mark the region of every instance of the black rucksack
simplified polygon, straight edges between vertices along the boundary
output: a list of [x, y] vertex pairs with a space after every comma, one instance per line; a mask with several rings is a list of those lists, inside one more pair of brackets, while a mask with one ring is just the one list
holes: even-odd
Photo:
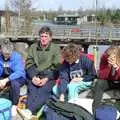
[[92, 114], [82, 107], [75, 104], [70, 103], [66, 102], [62, 102], [58, 100], [57, 100], [52, 99], [48, 100], [47, 104], [44, 110], [46, 116], [46, 120], [95, 120]]

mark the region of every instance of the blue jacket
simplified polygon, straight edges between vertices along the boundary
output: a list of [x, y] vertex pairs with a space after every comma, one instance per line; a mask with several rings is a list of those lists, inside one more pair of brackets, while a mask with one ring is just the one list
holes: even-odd
[[[8, 61], [7, 62], [7, 66], [10, 70], [10, 75], [8, 77], [10, 81], [13, 80], [17, 79], [21, 77], [24, 77], [22, 78], [26, 79], [26, 77], [24, 63], [22, 56], [16, 51], [13, 51]], [[3, 56], [1, 53], [0, 58], [0, 77], [2, 77], [4, 69], [5, 63], [5, 61]]]
[[60, 71], [59, 72], [60, 84], [59, 88], [60, 86], [60, 93], [65, 93], [67, 89], [67, 83], [68, 85], [71, 80], [72, 79], [76, 77], [83, 77], [83, 81], [85, 82], [92, 81], [96, 76], [96, 72], [93, 61], [89, 60], [86, 56], [82, 55], [81, 55], [79, 59], [74, 63], [70, 65], [70, 64], [66, 62], [65, 61], [61, 67]]

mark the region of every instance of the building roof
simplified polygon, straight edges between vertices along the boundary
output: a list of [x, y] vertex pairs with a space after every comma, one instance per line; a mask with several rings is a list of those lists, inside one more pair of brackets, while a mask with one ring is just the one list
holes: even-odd
[[[0, 16], [5, 16], [6, 11], [4, 10], [0, 10]], [[11, 16], [17, 16], [17, 13], [16, 13], [12, 11], [7, 11], [9, 12]]]
[[77, 14], [61, 14], [63, 15], [59, 15], [56, 17], [81, 17]]

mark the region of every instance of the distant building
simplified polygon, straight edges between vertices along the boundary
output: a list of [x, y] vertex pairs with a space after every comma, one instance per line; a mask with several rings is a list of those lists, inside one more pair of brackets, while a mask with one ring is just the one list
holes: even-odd
[[54, 22], [57, 24], [62, 24], [69, 25], [73, 25], [77, 24], [78, 19], [80, 18], [79, 15], [75, 14], [77, 15], [71, 15], [65, 14], [63, 15], [59, 15], [55, 18]]
[[75, 25], [80, 24], [84, 22], [94, 22], [95, 20], [95, 15], [93, 14], [91, 15], [81, 16], [77, 14], [62, 14], [64, 15], [59, 15], [54, 18], [54, 23], [57, 24], [71, 25]]

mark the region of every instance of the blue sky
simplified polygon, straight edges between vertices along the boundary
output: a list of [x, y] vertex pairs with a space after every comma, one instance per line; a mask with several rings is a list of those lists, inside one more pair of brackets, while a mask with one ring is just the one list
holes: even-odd
[[[84, 10], [84, 9], [88, 9], [95, 8], [95, 0], [32, 0], [33, 2], [32, 1], [33, 7], [34, 7], [40, 10], [57, 10], [61, 5], [63, 9], [68, 10], [75, 10], [81, 8]], [[98, 2], [98, 8], [104, 7], [107, 8], [120, 8], [120, 0], [97, 0]], [[5, 0], [0, 0], [0, 8], [4, 8], [4, 6]]]

